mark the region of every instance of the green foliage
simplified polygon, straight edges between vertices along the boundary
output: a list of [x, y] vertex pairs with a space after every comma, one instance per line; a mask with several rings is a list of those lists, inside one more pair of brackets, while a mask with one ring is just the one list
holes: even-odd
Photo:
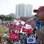
[[0, 19], [3, 21], [5, 17], [4, 15], [0, 15]]
[[7, 21], [9, 21], [13, 20], [13, 17], [11, 16], [6, 16], [4, 20]]
[[2, 20], [2, 25], [3, 23], [3, 21], [12, 21], [14, 18], [11, 16], [0, 15], [0, 19]]

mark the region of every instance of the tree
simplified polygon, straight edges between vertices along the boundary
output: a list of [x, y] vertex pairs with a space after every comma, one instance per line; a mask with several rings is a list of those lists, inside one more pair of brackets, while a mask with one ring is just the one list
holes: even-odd
[[14, 18], [11, 16], [6, 16], [4, 20], [7, 21], [12, 21]]
[[0, 19], [2, 20], [2, 25], [3, 23], [3, 21], [5, 17], [4, 15], [0, 15]]

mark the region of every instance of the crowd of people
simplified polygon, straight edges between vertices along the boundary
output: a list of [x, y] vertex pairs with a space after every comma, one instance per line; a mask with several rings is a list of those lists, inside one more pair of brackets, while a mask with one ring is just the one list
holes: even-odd
[[19, 20], [15, 20], [15, 21], [9, 24], [6, 24], [6, 27], [10, 28], [9, 29], [8, 33], [6, 34], [5, 35], [3, 38], [4, 39], [3, 44], [39, 44], [38, 39], [37, 41], [38, 37], [36, 34], [36, 28], [31, 28], [33, 27], [29, 24], [23, 21]]

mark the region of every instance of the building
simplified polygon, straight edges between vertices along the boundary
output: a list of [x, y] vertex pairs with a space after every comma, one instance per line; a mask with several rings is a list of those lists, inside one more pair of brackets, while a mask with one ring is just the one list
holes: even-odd
[[31, 17], [32, 15], [32, 5], [26, 5], [25, 8], [25, 16], [27, 17]]
[[28, 17], [32, 16], [32, 5], [27, 5], [23, 4], [20, 4], [16, 5], [16, 16], [17, 18], [24, 17]]

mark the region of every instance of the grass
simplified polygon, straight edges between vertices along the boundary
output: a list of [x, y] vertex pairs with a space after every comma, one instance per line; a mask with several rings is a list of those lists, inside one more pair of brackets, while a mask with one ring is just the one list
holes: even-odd
[[0, 32], [3, 33], [7, 32], [7, 31], [4, 27], [0, 27]]

